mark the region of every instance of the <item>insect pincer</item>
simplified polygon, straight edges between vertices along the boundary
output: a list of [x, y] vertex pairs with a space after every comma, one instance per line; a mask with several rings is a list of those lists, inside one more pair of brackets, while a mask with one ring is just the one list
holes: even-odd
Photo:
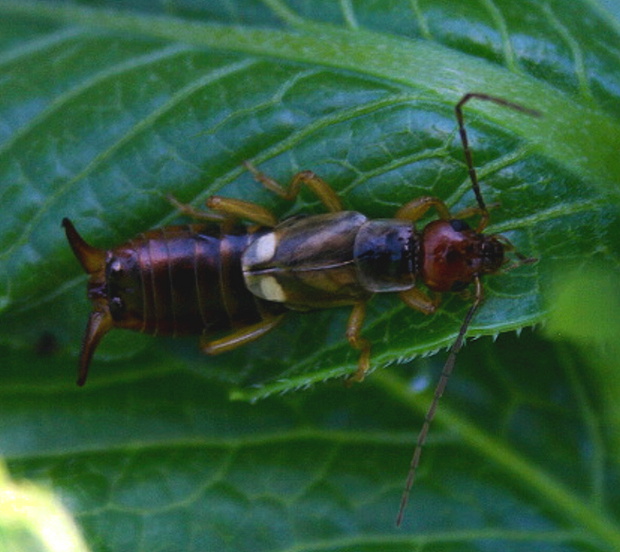
[[87, 243], [79, 234], [72, 223], [68, 218], [63, 218], [62, 223], [69, 243], [73, 252], [85, 271], [90, 276], [88, 284], [88, 296], [93, 304], [93, 309], [89, 317], [81, 348], [78, 372], [77, 384], [82, 387], [87, 379], [89, 365], [96, 348], [103, 337], [113, 326], [113, 319], [109, 309], [106, 293], [106, 279], [105, 274], [107, 251], [96, 248]]

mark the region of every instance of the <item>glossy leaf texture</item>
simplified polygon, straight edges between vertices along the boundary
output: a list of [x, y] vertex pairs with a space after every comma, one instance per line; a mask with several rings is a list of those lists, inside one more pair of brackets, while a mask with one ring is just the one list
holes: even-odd
[[[89, 308], [84, 296], [85, 280], [63, 237], [60, 220], [69, 216], [88, 241], [99, 247], [113, 246], [146, 229], [182, 220], [165, 197], [169, 194], [198, 207], [213, 193], [260, 202], [281, 217], [322, 211], [308, 192], [292, 205], [259, 186], [241, 166], [246, 159], [283, 183], [302, 168], [316, 171], [338, 191], [347, 207], [373, 217], [389, 217], [407, 200], [429, 194], [442, 198], [456, 211], [474, 204], [454, 118], [454, 105], [468, 90], [494, 94], [542, 112], [540, 119], [478, 101], [466, 106], [466, 121], [485, 199], [494, 207], [489, 231], [503, 234], [536, 263], [485, 280], [486, 300], [468, 335], [497, 335], [545, 322], [559, 277], [595, 264], [617, 274], [620, 254], [619, 194], [620, 170], [620, 12], [614, 3], [562, 2], [351, 0], [186, 2], [0, 2], [0, 344], [1, 350], [0, 449], [14, 478], [29, 478], [54, 488], [80, 523], [93, 550], [411, 550], [616, 550], [619, 546], [617, 475], [617, 418], [596, 401], [602, 391], [610, 405], [610, 389], [590, 366], [591, 356], [534, 337], [485, 339], [464, 349], [433, 429], [405, 527], [397, 531], [392, 525], [416, 432], [444, 353], [401, 367], [375, 371], [365, 383], [346, 391], [338, 381], [307, 391], [275, 396], [350, 373], [358, 357], [344, 339], [347, 309], [291, 315], [284, 325], [253, 345], [213, 359], [198, 354], [195, 339], [171, 340], [117, 331], [107, 336], [96, 355], [87, 388], [73, 389], [76, 359]], [[469, 302], [446, 296], [439, 313], [427, 318], [389, 296], [372, 299], [364, 334], [373, 344], [373, 366], [378, 368], [445, 349], [453, 341]], [[255, 405], [228, 402], [229, 395], [242, 399], [270, 398]]]

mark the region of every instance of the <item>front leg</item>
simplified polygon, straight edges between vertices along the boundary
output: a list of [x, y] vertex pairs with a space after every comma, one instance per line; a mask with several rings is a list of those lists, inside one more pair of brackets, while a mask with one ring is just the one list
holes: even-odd
[[413, 200], [405, 204], [399, 208], [395, 215], [395, 218], [403, 220], [408, 220], [414, 222], [420, 219], [431, 208], [435, 208], [439, 216], [443, 220], [448, 220], [452, 218], [448, 208], [441, 199], [431, 196], [424, 196]]
[[422, 291], [414, 287], [410, 289], [399, 292], [399, 297], [408, 307], [427, 315], [434, 314], [440, 302], [441, 297], [437, 294], [434, 299], [432, 299]]

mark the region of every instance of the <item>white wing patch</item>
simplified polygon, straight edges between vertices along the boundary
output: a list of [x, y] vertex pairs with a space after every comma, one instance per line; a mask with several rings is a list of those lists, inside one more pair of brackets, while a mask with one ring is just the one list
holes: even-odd
[[255, 265], [268, 262], [273, 259], [275, 254], [278, 240], [274, 232], [270, 232], [252, 242], [243, 254], [243, 270], [249, 270]]
[[286, 295], [282, 287], [278, 282], [275, 277], [264, 275], [260, 277], [260, 289], [262, 297], [267, 300], [277, 302], [286, 302]]

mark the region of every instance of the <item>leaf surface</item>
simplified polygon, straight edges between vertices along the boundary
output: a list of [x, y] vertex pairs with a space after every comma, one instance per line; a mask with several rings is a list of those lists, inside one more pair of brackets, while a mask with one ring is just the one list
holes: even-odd
[[[589, 550], [618, 549], [617, 493], [605, 483], [617, 476], [617, 463], [608, 456], [606, 435], [619, 427], [596, 403], [602, 380], [585, 375], [575, 355], [532, 336], [479, 341], [462, 352], [427, 448], [406, 526], [398, 532], [391, 526], [413, 441], [429, 394], [410, 390], [433, 376], [446, 355], [373, 373], [368, 382], [345, 391], [338, 383], [252, 405], [228, 402], [227, 395], [253, 400], [352, 373], [358, 359], [344, 338], [347, 309], [291, 315], [281, 327], [251, 346], [214, 358], [201, 357], [195, 339], [173, 340], [112, 331], [97, 351], [87, 389], [72, 389], [74, 368], [88, 311], [82, 275], [59, 226], [69, 216], [88, 241], [98, 247], [116, 246], [141, 231], [181, 220], [165, 195], [199, 206], [213, 193], [257, 202], [280, 216], [322, 211], [309, 192], [292, 205], [259, 186], [241, 166], [247, 159], [284, 184], [299, 170], [312, 169], [332, 185], [348, 208], [373, 217], [389, 217], [406, 201], [425, 194], [442, 198], [455, 212], [474, 203], [452, 110], [467, 90], [496, 95], [543, 112], [539, 119], [479, 101], [467, 104], [466, 122], [485, 200], [494, 207], [489, 231], [503, 234], [537, 263], [486, 279], [484, 303], [468, 335], [495, 335], [545, 321], [556, 275], [597, 262], [617, 274], [620, 252], [618, 185], [620, 181], [619, 18], [616, 7], [588, 2], [441, 2], [304, 1], [167, 2], [164, 6], [141, 2], [0, 2], [0, 267], [0, 343], [3, 357], [0, 448], [13, 475], [51, 484], [82, 525], [93, 550], [280, 550], [293, 548], [343, 550], [487, 550]], [[376, 297], [370, 304], [363, 335], [373, 342], [373, 368], [434, 352], [452, 343], [469, 302], [446, 296], [438, 314], [425, 318], [391, 297]]]

